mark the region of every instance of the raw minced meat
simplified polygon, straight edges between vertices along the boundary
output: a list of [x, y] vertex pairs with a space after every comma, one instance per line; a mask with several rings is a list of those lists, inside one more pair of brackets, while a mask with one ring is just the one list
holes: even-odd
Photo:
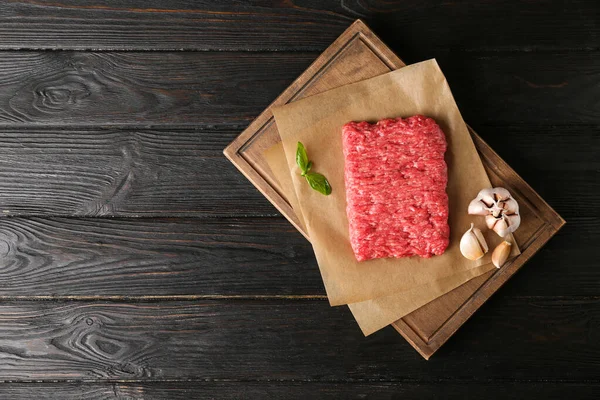
[[426, 258], [444, 253], [449, 241], [447, 182], [447, 168], [443, 157], [447, 147], [444, 133], [434, 120], [420, 115], [408, 118], [386, 119], [373, 124], [366, 122], [350, 122], [343, 126], [343, 150], [345, 158], [345, 181], [351, 246], [358, 261], [388, 257], [404, 257], [416, 255]]

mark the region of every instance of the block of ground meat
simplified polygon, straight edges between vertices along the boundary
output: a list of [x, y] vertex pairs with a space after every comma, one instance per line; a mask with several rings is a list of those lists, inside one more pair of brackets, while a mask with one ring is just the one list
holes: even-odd
[[407, 118], [386, 119], [373, 124], [366, 122], [350, 122], [343, 126], [343, 149], [345, 160], [345, 180], [350, 242], [357, 260], [363, 261], [377, 258], [419, 256], [427, 258], [444, 253], [449, 241], [447, 182], [447, 167], [443, 157], [447, 146], [444, 133], [434, 120], [420, 115]]

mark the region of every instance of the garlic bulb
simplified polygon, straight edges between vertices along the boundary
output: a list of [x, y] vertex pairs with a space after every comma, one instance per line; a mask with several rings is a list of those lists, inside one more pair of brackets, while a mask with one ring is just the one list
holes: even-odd
[[495, 188], [490, 188], [482, 189], [474, 200], [471, 201], [468, 207], [468, 213], [472, 215], [480, 215], [485, 216], [485, 221], [488, 228], [494, 230], [499, 236], [504, 237], [518, 228], [520, 224], [519, 206], [515, 199], [511, 197], [509, 191], [500, 187]]
[[488, 250], [488, 246], [481, 232], [478, 228], [474, 228], [474, 225], [471, 223], [470, 229], [462, 236], [460, 243], [460, 250], [464, 257], [470, 260], [476, 260], [484, 256], [484, 255]]
[[512, 244], [508, 241], [504, 241], [498, 245], [494, 250], [492, 254], [492, 262], [496, 268], [500, 268], [507, 260], [510, 253]]

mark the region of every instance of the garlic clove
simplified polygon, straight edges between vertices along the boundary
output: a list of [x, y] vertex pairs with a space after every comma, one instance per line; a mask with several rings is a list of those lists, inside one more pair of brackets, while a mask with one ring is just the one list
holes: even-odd
[[496, 268], [500, 268], [507, 260], [510, 253], [512, 244], [508, 241], [504, 241], [498, 245], [494, 250], [492, 254], [492, 262]]
[[486, 242], [481, 232], [478, 228], [474, 228], [472, 223], [470, 229], [465, 232], [462, 237], [460, 243], [460, 250], [464, 257], [470, 260], [476, 260], [481, 258], [488, 251], [488, 247]]
[[490, 214], [491, 215], [486, 215], [485, 218], [486, 225], [488, 228], [489, 229], [493, 229], [494, 227], [494, 226], [499, 219]]
[[497, 187], [493, 189], [493, 190], [496, 202], [497, 201], [502, 201], [511, 198], [510, 192], [506, 189], [501, 187]]
[[490, 188], [486, 188], [481, 190], [478, 194], [477, 199], [484, 202], [488, 207], [490, 207], [495, 204], [494, 189]]
[[497, 233], [499, 236], [504, 237], [510, 233], [515, 231], [519, 227], [520, 223], [520, 217], [517, 213], [512, 215], [506, 215], [500, 216], [496, 218], [492, 215], [487, 215], [485, 218], [486, 226], [490, 229]]
[[484, 237], [481, 231], [477, 228], [473, 228], [472, 232], [474, 233], [483, 251], [483, 253], [487, 253], [489, 249]]
[[510, 233], [511, 231], [509, 228], [509, 226], [505, 217], [502, 217], [498, 219], [497, 218], [496, 222], [491, 229], [495, 231], [499, 236], [504, 237]]
[[477, 198], [473, 200], [469, 203], [468, 210], [468, 214], [473, 215], [486, 215], [490, 213], [489, 207], [482, 201]]
[[519, 210], [519, 207], [517, 201], [512, 198], [511, 198], [502, 202], [502, 208], [506, 214], [517, 214]]
[[514, 215], [505, 215], [505, 219], [507, 220], [509, 227], [510, 232], [513, 232], [517, 230], [520, 225], [521, 220], [520, 215], [516, 214], [512, 214]]

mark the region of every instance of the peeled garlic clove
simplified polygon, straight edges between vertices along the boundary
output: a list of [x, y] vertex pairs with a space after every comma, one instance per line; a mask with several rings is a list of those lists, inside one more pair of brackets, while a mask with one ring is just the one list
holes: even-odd
[[470, 228], [462, 237], [460, 243], [460, 250], [464, 257], [470, 260], [476, 260], [481, 258], [488, 250], [488, 246], [481, 232], [478, 228], [474, 228], [472, 223]]
[[510, 253], [512, 244], [508, 241], [504, 241], [498, 245], [494, 250], [492, 254], [492, 262], [496, 268], [500, 268], [507, 260]]

